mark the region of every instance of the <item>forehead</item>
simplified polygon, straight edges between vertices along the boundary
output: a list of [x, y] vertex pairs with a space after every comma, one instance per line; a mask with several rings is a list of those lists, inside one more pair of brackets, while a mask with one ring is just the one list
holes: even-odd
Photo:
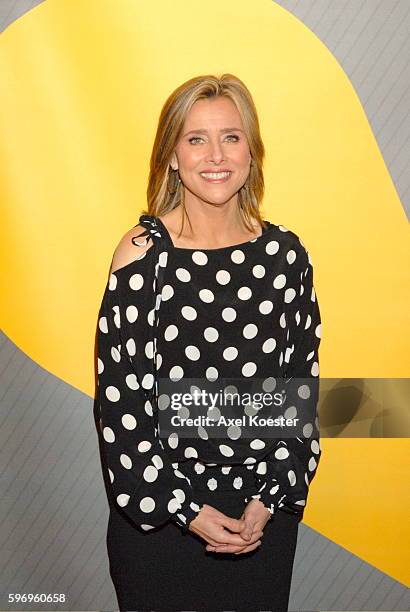
[[240, 115], [235, 105], [229, 98], [223, 97], [215, 97], [217, 98], [201, 99], [196, 101], [186, 116], [184, 126], [189, 129], [189, 127], [198, 128], [206, 128], [208, 123], [212, 122], [220, 125], [220, 127], [241, 127], [242, 124]]

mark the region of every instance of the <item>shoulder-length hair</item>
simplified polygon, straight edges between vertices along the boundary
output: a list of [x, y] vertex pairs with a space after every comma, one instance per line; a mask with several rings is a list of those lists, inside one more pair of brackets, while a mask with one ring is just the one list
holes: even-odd
[[226, 73], [219, 77], [212, 75], [197, 76], [183, 83], [170, 94], [162, 108], [150, 160], [150, 168], [147, 191], [148, 210], [143, 213], [158, 216], [166, 214], [181, 204], [191, 225], [184, 203], [184, 189], [178, 171], [171, 168], [170, 162], [182, 131], [187, 114], [197, 100], [222, 96], [232, 100], [239, 112], [250, 151], [251, 159], [250, 171], [247, 180], [238, 192], [238, 201], [241, 218], [250, 232], [254, 229], [249, 219], [256, 219], [262, 227], [266, 227], [259, 211], [264, 192], [263, 163], [265, 152], [261, 136], [256, 108], [251, 95], [244, 83], [232, 74]]

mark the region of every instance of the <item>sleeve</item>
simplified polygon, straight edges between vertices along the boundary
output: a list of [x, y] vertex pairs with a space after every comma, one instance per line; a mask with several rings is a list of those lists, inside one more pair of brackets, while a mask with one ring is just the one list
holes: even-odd
[[134, 366], [127, 352], [121, 334], [121, 323], [123, 312], [117, 288], [120, 276], [112, 272], [106, 287], [98, 315], [97, 346], [97, 392], [100, 415], [100, 431], [103, 459], [106, 464], [112, 493], [116, 503], [137, 526], [145, 531], [158, 527], [170, 519], [176, 523], [186, 536], [190, 522], [197, 516], [201, 508], [194, 500], [190, 481], [178, 468], [178, 463], [172, 463], [163, 446], [153, 419], [153, 408], [138, 380]]
[[289, 346], [285, 360], [284, 382], [285, 396], [283, 413], [285, 417], [300, 416], [303, 427], [303, 437], [287, 437], [283, 440], [275, 440], [274, 447], [263, 461], [259, 463], [255, 474], [259, 492], [251, 497], [259, 498], [273, 515], [279, 508], [302, 519], [308, 496], [309, 486], [316, 473], [321, 455], [319, 425], [317, 409], [319, 394], [319, 356], [318, 352], [321, 339], [321, 320], [319, 307], [313, 281], [313, 268], [308, 252], [303, 248], [303, 268], [299, 278], [299, 296], [290, 312], [289, 337]]

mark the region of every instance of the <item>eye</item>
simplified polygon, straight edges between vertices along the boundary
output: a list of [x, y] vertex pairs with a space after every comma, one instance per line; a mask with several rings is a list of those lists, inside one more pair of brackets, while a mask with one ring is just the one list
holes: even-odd
[[228, 135], [227, 138], [234, 138], [235, 143], [236, 142], [239, 141], [239, 136], [232, 134], [230, 135]]
[[[232, 138], [234, 143], [240, 140], [239, 136], [235, 134], [230, 134], [225, 137], [227, 138]], [[192, 144], [196, 144], [196, 142], [194, 141], [203, 140], [201, 137], [192, 137], [190, 138], [189, 138], [188, 142]]]

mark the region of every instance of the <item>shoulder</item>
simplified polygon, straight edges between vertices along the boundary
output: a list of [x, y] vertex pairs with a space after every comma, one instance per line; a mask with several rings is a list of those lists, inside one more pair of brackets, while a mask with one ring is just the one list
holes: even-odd
[[282, 224], [277, 224], [271, 223], [275, 229], [275, 239], [279, 244], [288, 261], [297, 263], [296, 267], [304, 269], [311, 263], [309, 251], [305, 243], [302, 239], [300, 235], [288, 227]]
[[146, 229], [141, 225], [136, 225], [124, 234], [115, 248], [111, 263], [110, 274], [118, 271], [138, 259], [143, 257], [145, 253], [151, 249], [153, 245], [152, 240], [147, 242]]

